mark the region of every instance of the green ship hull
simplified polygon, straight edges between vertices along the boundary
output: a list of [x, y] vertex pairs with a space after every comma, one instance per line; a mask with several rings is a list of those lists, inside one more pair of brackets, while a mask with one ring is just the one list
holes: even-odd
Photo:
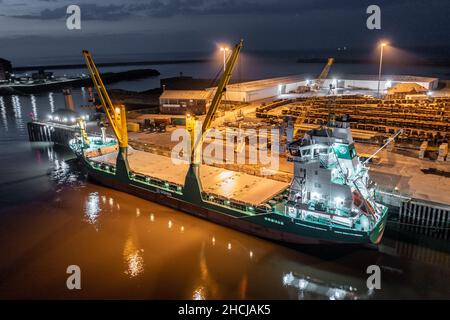
[[308, 221], [296, 219], [287, 216], [282, 212], [273, 207], [271, 211], [262, 213], [258, 212], [258, 208], [249, 208], [241, 204], [228, 201], [219, 203], [201, 191], [201, 186], [198, 177], [198, 169], [195, 165], [191, 167], [186, 177], [184, 187], [176, 186], [166, 182], [158, 180], [135, 173], [130, 173], [126, 159], [123, 155], [125, 150], [121, 150], [115, 167], [108, 166], [88, 159], [82, 154], [77, 155], [87, 170], [90, 178], [99, 184], [146, 199], [237, 230], [267, 239], [294, 244], [316, 244], [331, 243], [375, 245], [381, 241], [386, 224], [387, 214], [386, 210], [382, 217], [370, 231], [362, 231], [330, 223], [325, 223], [318, 221]]

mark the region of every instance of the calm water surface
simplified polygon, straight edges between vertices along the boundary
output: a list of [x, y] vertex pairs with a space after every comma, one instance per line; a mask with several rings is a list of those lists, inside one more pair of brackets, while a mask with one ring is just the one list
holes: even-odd
[[[44, 143], [29, 143], [26, 128], [31, 112], [43, 118], [53, 110], [63, 107], [63, 97], [59, 92], [27, 96], [5, 96], [0, 98], [0, 298], [103, 298], [248, 299], [351, 299], [450, 298], [450, 255], [445, 248], [436, 249], [419, 243], [413, 244], [386, 235], [378, 251], [358, 248], [324, 247], [288, 247], [253, 237], [123, 193], [99, 186], [88, 181], [71, 153]], [[66, 267], [73, 264], [80, 266], [82, 274], [82, 291], [70, 291], [66, 289]], [[366, 286], [366, 267], [372, 264], [380, 265], [382, 272], [382, 290], [369, 291]], [[85, 103], [85, 90], [76, 89], [73, 95], [77, 105]]]

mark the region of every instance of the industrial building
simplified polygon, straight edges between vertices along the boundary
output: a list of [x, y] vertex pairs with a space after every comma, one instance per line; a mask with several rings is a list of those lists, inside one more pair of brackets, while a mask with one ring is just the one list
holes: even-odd
[[[382, 92], [387, 93], [388, 89], [398, 84], [416, 84], [428, 90], [433, 90], [437, 89], [439, 79], [435, 78], [427, 77], [404, 75], [382, 75], [379, 83], [378, 75], [336, 75], [323, 76], [327, 78], [315, 79], [311, 78], [304, 74], [302, 74], [236, 83], [228, 84], [224, 99], [226, 101], [247, 103], [274, 97], [295, 91], [300, 87], [309, 87], [314, 89], [314, 85], [326, 90], [331, 87], [337, 89], [336, 93], [342, 93], [342, 90], [361, 90], [374, 91], [378, 90], [378, 84]], [[161, 109], [163, 113], [173, 112], [177, 114], [182, 114], [186, 112], [186, 108], [195, 106], [197, 104], [201, 105], [200, 110], [196, 112], [199, 114], [206, 112], [201, 110], [208, 100], [214, 93], [215, 87], [211, 87], [207, 88], [207, 84], [211, 84], [212, 80], [198, 79], [181, 75], [178, 77], [163, 79], [161, 82], [161, 86], [166, 89], [161, 97], [160, 102]], [[205, 90], [197, 90], [200, 88], [206, 88]]]
[[5, 59], [0, 58], [0, 81], [5, 81], [9, 80], [12, 72], [12, 66], [11, 62]]
[[183, 114], [190, 113], [196, 115], [200, 115], [206, 113], [206, 109], [211, 100], [213, 91], [211, 90], [164, 90], [160, 97], [160, 112], [166, 114]]
[[224, 100], [242, 102], [250, 102], [276, 96], [283, 94], [289, 93], [289, 92], [307, 84], [307, 77], [303, 75], [291, 75], [293, 76], [280, 77], [232, 84], [228, 86], [224, 99]]
[[[300, 86], [306, 86], [312, 83], [315, 79], [309, 79], [304, 75], [291, 75], [293, 76], [280, 77], [268, 79], [232, 84], [228, 86], [224, 99], [229, 101], [246, 102], [251, 102], [277, 96], [282, 94], [286, 94], [296, 89]], [[378, 75], [344, 75], [346, 76], [336, 77], [331, 76], [324, 80], [322, 88], [328, 88], [331, 86], [338, 89], [347, 89], [372, 90], [377, 90], [378, 86]], [[386, 90], [399, 83], [414, 83], [423, 87], [427, 90], [433, 90], [437, 88], [439, 79], [435, 78], [401, 75], [381, 76], [380, 85], [380, 90]]]
[[[342, 76], [334, 75], [330, 75], [324, 82], [323, 86], [327, 88], [331, 85], [336, 88], [341, 89], [351, 89], [374, 90], [378, 90], [378, 75], [346, 75]], [[380, 80], [380, 90], [386, 90], [400, 83], [411, 84], [417, 84], [423, 87], [427, 90], [433, 90], [437, 88], [439, 79], [438, 78], [404, 75], [383, 75]]]

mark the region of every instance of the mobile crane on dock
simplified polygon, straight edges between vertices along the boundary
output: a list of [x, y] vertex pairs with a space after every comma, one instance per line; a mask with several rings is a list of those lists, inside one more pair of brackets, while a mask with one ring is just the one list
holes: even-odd
[[320, 90], [323, 84], [329, 73], [331, 67], [334, 62], [334, 58], [328, 58], [327, 64], [325, 66], [319, 76], [314, 82], [311, 87], [312, 91], [316, 91]]

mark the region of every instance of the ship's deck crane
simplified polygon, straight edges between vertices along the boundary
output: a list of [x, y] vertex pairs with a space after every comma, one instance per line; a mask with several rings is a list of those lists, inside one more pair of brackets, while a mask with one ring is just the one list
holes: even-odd
[[327, 63], [317, 79], [315, 81], [312, 86], [312, 89], [316, 91], [319, 90], [322, 86], [324, 82], [327, 77], [331, 67], [334, 62], [334, 58], [328, 58], [328, 59]]
[[[231, 55], [228, 60], [226, 64], [226, 68], [220, 80], [213, 98], [211, 103], [209, 107], [205, 118], [202, 124], [200, 137], [196, 138], [191, 134], [191, 156], [190, 158], [192, 164], [195, 158], [195, 153], [200, 145], [204, 134], [209, 129], [215, 114], [221, 102], [226, 90], [226, 87], [228, 84], [235, 66], [241, 49], [243, 45], [243, 39], [237, 44], [236, 44]], [[189, 130], [193, 130], [193, 124], [187, 126]], [[193, 121], [194, 117], [188, 117], [188, 121], [189, 120]]]
[[202, 139], [204, 134], [210, 127], [215, 114], [226, 91], [226, 87], [229, 82], [243, 44], [243, 40], [241, 40], [234, 48], [232, 53], [227, 62], [225, 70], [220, 80], [213, 98], [201, 127], [201, 132], [197, 135], [195, 131], [196, 125], [196, 119], [188, 115], [187, 118], [186, 126], [191, 136], [190, 165], [185, 180], [183, 191], [186, 198], [195, 203], [199, 203], [203, 202], [202, 195], [202, 187], [198, 172], [201, 159], [197, 159], [198, 149], [202, 147]]
[[77, 119], [77, 122], [80, 128], [80, 130], [84, 146], [85, 147], [89, 147], [90, 145], [90, 141], [86, 132], [86, 123], [84, 119], [80, 117], [80, 118]]
[[87, 66], [90, 72], [92, 80], [96, 88], [103, 107], [110, 123], [118, 140], [120, 148], [126, 148], [128, 145], [128, 139], [126, 123], [126, 117], [125, 108], [123, 105], [115, 106], [112, 102], [105, 87], [98, 70], [89, 51], [83, 49], [83, 55]]
[[83, 50], [82, 52], [87, 66], [91, 75], [92, 81], [97, 91], [103, 108], [118, 140], [119, 146], [119, 151], [116, 166], [116, 174], [123, 175], [127, 178], [129, 169], [127, 158], [128, 139], [126, 117], [125, 105], [119, 105], [115, 106], [112, 102], [105, 87], [98, 70], [93, 60], [92, 56], [88, 50]]

